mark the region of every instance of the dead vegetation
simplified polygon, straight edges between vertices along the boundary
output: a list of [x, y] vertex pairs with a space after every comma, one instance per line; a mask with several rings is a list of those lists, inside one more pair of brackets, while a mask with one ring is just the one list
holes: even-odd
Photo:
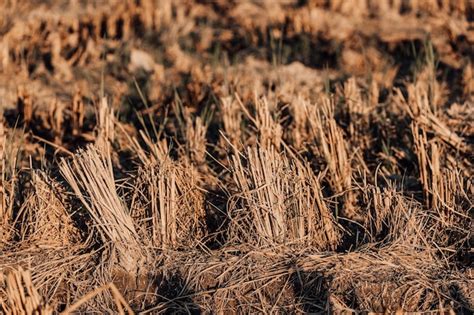
[[473, 220], [474, 59], [473, 7], [472, 1], [152, 1], [6, 1], [0, 4], [0, 100], [2, 108], [0, 132], [0, 312], [8, 314], [136, 313], [402, 313], [407, 312], [470, 313], [474, 309], [474, 287], [472, 238]]
[[278, 244], [291, 245], [298, 244], [313, 247], [322, 250], [335, 249], [339, 241], [339, 232], [333, 216], [324, 202], [320, 186], [319, 179], [308, 166], [304, 166], [298, 161], [292, 161], [276, 152], [274, 148], [266, 149], [248, 148], [245, 153], [245, 159], [244, 163], [239, 155], [233, 156], [232, 165], [232, 172], [238, 191], [235, 195], [239, 200], [243, 209], [236, 208], [231, 227], [239, 232], [240, 238], [257, 245], [274, 245]]

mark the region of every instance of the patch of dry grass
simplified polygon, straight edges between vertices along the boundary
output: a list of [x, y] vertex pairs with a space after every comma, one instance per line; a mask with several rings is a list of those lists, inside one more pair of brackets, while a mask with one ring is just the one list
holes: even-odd
[[40, 1], [11, 0], [0, 3], [0, 216], [0, 314], [142, 313], [402, 313], [407, 312], [470, 313], [474, 307], [472, 258], [473, 142], [473, 4], [469, 1], [213, 1]]

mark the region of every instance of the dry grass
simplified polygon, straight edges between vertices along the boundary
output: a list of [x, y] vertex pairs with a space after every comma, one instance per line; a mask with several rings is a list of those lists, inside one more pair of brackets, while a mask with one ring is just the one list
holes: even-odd
[[5, 301], [1, 301], [3, 312], [10, 314], [35, 314], [44, 315], [53, 314], [53, 309], [48, 305], [44, 303], [41, 297], [32, 283], [30, 271], [24, 271], [21, 267], [17, 270], [13, 270], [9, 273], [2, 280], [5, 284], [6, 290], [5, 295], [8, 299]]
[[194, 169], [189, 165], [172, 161], [168, 155], [158, 162], [144, 165], [138, 171], [134, 182], [131, 188], [132, 192], [132, 206], [133, 216], [137, 218], [138, 228], [145, 228], [147, 236], [153, 246], [164, 249], [170, 248], [175, 249], [179, 247], [197, 245], [204, 236], [203, 233], [205, 225], [203, 207], [203, 195]]
[[117, 263], [128, 272], [134, 273], [143, 259], [144, 255], [141, 249], [140, 239], [135, 229], [134, 223], [127, 208], [117, 193], [114, 177], [110, 152], [101, 150], [94, 146], [89, 146], [86, 150], [82, 150], [75, 156], [71, 162], [63, 161], [60, 166], [62, 174], [93, 220], [95, 228], [103, 243], [111, 243], [115, 252], [111, 259], [111, 263]]
[[407, 313], [473, 313], [474, 272], [472, 267], [474, 98], [472, 1], [363, 1], [157, 1], [8, 1], [0, 2], [0, 210], [0, 314], [144, 313]]
[[66, 195], [65, 190], [60, 185], [50, 178], [43, 172], [37, 171], [32, 174], [31, 186], [34, 189], [28, 197], [18, 215], [21, 224], [20, 235], [21, 239], [30, 241], [42, 246], [66, 246], [79, 240], [79, 233], [74, 225], [73, 220], [67, 210], [70, 206], [64, 198]]
[[236, 195], [244, 209], [236, 209], [233, 215], [233, 222], [236, 226], [230, 228], [235, 230], [246, 243], [255, 243], [259, 245], [273, 245], [277, 244], [288, 245], [312, 245], [322, 250], [334, 249], [339, 241], [339, 232], [333, 216], [328, 209], [323, 199], [319, 182], [319, 178], [314, 175], [311, 169], [276, 152], [274, 148], [266, 149], [248, 148], [245, 155], [245, 162], [238, 156], [234, 156], [232, 163], [234, 181], [238, 189]]
[[350, 190], [352, 186], [352, 170], [350, 158], [347, 151], [347, 145], [344, 139], [343, 133], [340, 127], [338, 126], [334, 117], [334, 101], [326, 97], [322, 97], [320, 106], [313, 106], [308, 109], [308, 121], [315, 138], [318, 142], [317, 153], [325, 159], [327, 166], [330, 178], [329, 182], [335, 194], [343, 194], [344, 202], [343, 215], [351, 219], [360, 220], [360, 218], [357, 214], [354, 205], [355, 200], [353, 194]]

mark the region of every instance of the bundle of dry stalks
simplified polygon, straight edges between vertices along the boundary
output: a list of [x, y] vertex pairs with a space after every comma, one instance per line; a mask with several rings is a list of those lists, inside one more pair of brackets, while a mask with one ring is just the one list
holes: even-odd
[[124, 203], [118, 195], [114, 179], [113, 167], [108, 146], [100, 148], [91, 145], [84, 150], [80, 150], [69, 163], [63, 159], [60, 168], [61, 172], [91, 217], [95, 225], [95, 229], [99, 234], [103, 243], [112, 245], [117, 257], [112, 258], [112, 263], [117, 263], [127, 271], [133, 274], [137, 271], [144, 257], [141, 246], [141, 241], [135, 229], [134, 223]]
[[423, 247], [427, 246], [427, 235], [425, 231], [428, 220], [428, 215], [423, 212], [419, 204], [403, 195], [400, 191], [397, 191], [393, 184], [389, 183], [387, 187], [374, 186], [367, 189], [366, 193], [368, 198], [367, 202], [370, 206], [370, 210], [366, 213], [364, 225], [367, 229], [369, 239], [371, 243], [392, 244], [408, 244]]
[[97, 112], [97, 125], [96, 146], [102, 150], [108, 150], [107, 146], [114, 142], [115, 132], [115, 118], [113, 109], [108, 104], [106, 97], [102, 97], [100, 101], [99, 106]]
[[468, 61], [467, 65], [465, 65], [463, 73], [463, 92], [466, 97], [471, 97], [471, 101], [474, 93], [474, 67], [472, 63]]
[[221, 139], [221, 143], [225, 143], [221, 146], [226, 147], [228, 146], [224, 144], [229, 141], [232, 146], [238, 149], [241, 149], [242, 143], [242, 133], [241, 129], [242, 119], [242, 111], [237, 100], [229, 96], [227, 96], [221, 99], [221, 108], [222, 116], [223, 130], [226, 139]]
[[303, 149], [303, 143], [309, 140], [310, 136], [308, 135], [307, 124], [307, 119], [305, 110], [308, 106], [303, 98], [299, 94], [298, 97], [290, 103], [289, 107], [292, 119], [292, 123], [290, 135], [291, 135], [291, 144], [298, 150]]
[[50, 105], [49, 112], [47, 118], [47, 122], [52, 132], [55, 144], [60, 144], [64, 133], [64, 128], [63, 124], [65, 120], [65, 104], [60, 101], [56, 100]]
[[430, 206], [436, 207], [438, 202], [437, 193], [436, 189], [440, 180], [440, 159], [438, 145], [434, 142], [428, 143], [426, 131], [420, 128], [417, 123], [412, 123], [411, 128], [415, 146], [415, 151], [417, 155], [419, 168], [420, 180], [423, 186], [423, 190], [425, 198], [426, 205], [429, 209]]
[[[31, 272], [20, 267], [17, 269], [12, 269], [8, 274], [2, 273], [0, 276], [0, 298], [0, 310], [6, 314], [18, 315], [22, 314], [29, 315], [46, 315], [53, 314], [53, 309], [43, 301], [42, 297], [38, 294], [37, 290], [33, 284], [31, 278]], [[2, 299], [6, 297], [6, 301]]]
[[189, 246], [197, 245], [204, 236], [205, 225], [204, 200], [203, 191], [199, 188], [200, 177], [194, 166], [184, 161], [173, 161], [168, 154], [166, 142], [154, 143], [142, 133], [143, 138], [147, 139], [146, 143], [152, 153], [147, 155], [139, 145], [135, 149], [139, 152], [138, 156], [142, 156], [142, 165], [138, 171], [132, 187], [133, 191], [131, 204], [132, 214], [140, 223], [140, 228], [144, 230], [152, 245], [164, 249], [170, 248], [174, 249], [184, 245]]
[[352, 143], [362, 149], [368, 148], [370, 137], [367, 137], [367, 132], [371, 131], [369, 123], [371, 118], [370, 114], [374, 111], [378, 101], [378, 94], [377, 85], [374, 81], [371, 87], [371, 94], [365, 100], [355, 78], [351, 78], [346, 82], [345, 82], [342, 89], [339, 93], [343, 96], [346, 110], [349, 118], [348, 132]]
[[457, 133], [451, 131], [441, 119], [433, 112], [427, 88], [422, 84], [409, 84], [407, 88], [409, 97], [407, 101], [403, 96], [402, 92], [398, 88], [396, 91], [395, 101], [410, 117], [412, 119], [427, 131], [432, 133], [457, 150], [464, 151], [468, 149], [464, 139], [456, 134]]
[[72, 101], [70, 110], [71, 120], [72, 134], [75, 135], [80, 135], [81, 133], [82, 128], [84, 124], [85, 113], [84, 108], [84, 103], [82, 99], [82, 94], [80, 89], [77, 89], [72, 99]]
[[329, 181], [331, 188], [335, 194], [342, 194], [344, 199], [344, 204], [342, 208], [341, 214], [349, 219], [362, 220], [358, 214], [355, 205], [355, 196], [352, 190], [352, 168], [342, 130], [338, 125], [334, 117], [334, 100], [323, 96], [320, 101], [320, 110], [314, 106], [308, 106], [308, 120], [313, 136], [318, 143], [316, 155], [321, 155], [325, 160], [327, 165], [329, 176]]
[[66, 199], [65, 201], [66, 192], [57, 182], [49, 177], [46, 173], [39, 171], [33, 171], [31, 182], [32, 189], [31, 193], [24, 204], [18, 216], [21, 218], [21, 239], [31, 241], [41, 246], [61, 246], [68, 245], [78, 240], [79, 236], [79, 232], [74, 225], [71, 217], [67, 210], [68, 206]]
[[255, 116], [251, 115], [250, 113], [237, 95], [236, 96], [242, 110], [255, 127], [257, 132], [257, 139], [252, 139], [254, 143], [258, 143], [262, 147], [269, 149], [272, 146], [279, 149], [282, 143], [283, 130], [278, 120], [274, 118], [275, 113], [274, 112], [274, 108], [271, 108], [269, 103], [266, 98], [259, 99], [255, 92], [253, 104], [255, 111]]
[[283, 132], [282, 127], [279, 123], [273, 116], [273, 114], [270, 109], [270, 106], [266, 98], [258, 100], [255, 96], [254, 107], [255, 105], [256, 116], [254, 122], [256, 127], [258, 131], [258, 142], [261, 146], [265, 148], [270, 148], [272, 145], [276, 148], [280, 148], [282, 142], [282, 138]]
[[444, 157], [443, 151], [446, 151], [436, 138], [429, 141], [427, 139], [426, 131], [416, 123], [412, 123], [412, 128], [415, 150], [417, 156], [420, 181], [423, 188], [423, 192], [426, 209], [432, 213], [431, 235], [430, 238], [442, 248], [452, 246], [452, 232], [456, 235], [457, 242], [462, 243], [470, 238], [472, 219], [470, 212], [472, 208], [472, 199], [470, 196], [468, 184], [464, 180], [461, 172], [458, 168], [451, 169], [445, 166], [442, 157]]
[[13, 132], [8, 138], [4, 127], [3, 120], [0, 123], [0, 130], [1, 152], [0, 161], [1, 165], [0, 190], [0, 242], [2, 246], [8, 242], [15, 232], [13, 227], [14, 221], [13, 213], [18, 186], [18, 160], [21, 144], [17, 141], [13, 141], [15, 135]]
[[137, 200], [133, 200], [131, 208], [133, 209], [133, 216], [137, 218], [140, 226], [146, 226], [147, 235], [153, 245], [164, 249], [177, 247], [177, 231], [178, 227], [177, 220], [177, 199], [176, 176], [171, 162], [166, 161], [156, 167], [152, 165], [146, 166], [139, 170], [137, 176], [137, 182], [134, 188]]
[[206, 149], [206, 143], [207, 145], [206, 137], [207, 127], [204, 123], [200, 117], [195, 117], [194, 123], [192, 117], [187, 117], [186, 122], [186, 136], [185, 134], [186, 142], [186, 148], [187, 154], [190, 159], [196, 166], [205, 167]]
[[297, 244], [312, 245], [322, 250], [327, 249], [333, 249], [339, 243], [339, 231], [332, 215], [324, 202], [319, 184], [319, 180], [309, 168], [289, 159], [272, 148], [268, 149], [247, 148], [244, 162], [240, 156], [232, 156], [232, 169], [234, 181], [238, 188], [236, 196], [244, 208], [239, 210], [235, 209], [233, 224], [238, 236], [247, 241], [258, 245]]

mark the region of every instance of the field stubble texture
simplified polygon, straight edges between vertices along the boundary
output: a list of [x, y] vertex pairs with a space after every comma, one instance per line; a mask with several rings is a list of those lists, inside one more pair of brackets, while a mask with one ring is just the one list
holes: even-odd
[[152, 0], [120, 1], [4, 0], [0, 2], [0, 310], [5, 314], [99, 313], [383, 313], [388, 312], [471, 313], [474, 306], [473, 231], [474, 57], [474, 4], [471, 0], [243, 1]]

